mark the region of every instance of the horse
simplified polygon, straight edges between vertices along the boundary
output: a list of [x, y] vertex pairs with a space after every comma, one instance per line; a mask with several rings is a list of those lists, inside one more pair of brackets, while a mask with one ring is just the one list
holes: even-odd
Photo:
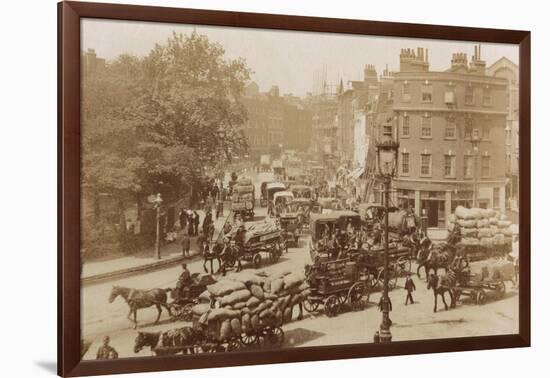
[[424, 266], [427, 281], [431, 270], [433, 270], [434, 274], [437, 274], [439, 269], [444, 268], [446, 273], [456, 254], [456, 248], [446, 243], [434, 245], [430, 242], [429, 246], [422, 242], [417, 255], [418, 266], [417, 267], [417, 275], [420, 279], [420, 269]]
[[[171, 292], [171, 288], [163, 289], [159, 288], [148, 290], [133, 289], [119, 286], [113, 286], [108, 300], [111, 304], [119, 295], [125, 300], [129, 307], [127, 318], [134, 323], [133, 329], [137, 329], [137, 310], [147, 308], [152, 306], [156, 306], [158, 313], [157, 319], [155, 320], [155, 324], [157, 324], [160, 318], [163, 306], [171, 316], [171, 310], [167, 303], [167, 292]], [[133, 314], [133, 319], [132, 321], [131, 314]]]
[[452, 269], [444, 275], [430, 274], [428, 281], [427, 290], [433, 289], [434, 297], [434, 304], [433, 313], [437, 312], [437, 298], [439, 294], [443, 301], [446, 311], [449, 307], [445, 300], [445, 293], [448, 292], [451, 298], [451, 303], [450, 307], [452, 308], [456, 307], [456, 297], [454, 292], [454, 288], [457, 281], [456, 274]]
[[176, 329], [170, 330], [163, 332], [138, 332], [134, 345], [134, 353], [138, 353], [145, 347], [149, 347], [154, 355], [158, 356], [169, 355], [173, 355], [181, 352], [184, 354], [195, 354], [195, 349], [204, 339], [204, 335], [202, 331], [189, 327], [183, 327]]
[[206, 273], [209, 273], [207, 268], [207, 264], [209, 261], [210, 265], [210, 274], [216, 274], [214, 273], [213, 264], [214, 260], [217, 260], [218, 264], [218, 272], [220, 271], [222, 263], [220, 256], [222, 251], [223, 251], [224, 246], [220, 243], [216, 243], [212, 248], [208, 250], [208, 252], [204, 254], [203, 268]]

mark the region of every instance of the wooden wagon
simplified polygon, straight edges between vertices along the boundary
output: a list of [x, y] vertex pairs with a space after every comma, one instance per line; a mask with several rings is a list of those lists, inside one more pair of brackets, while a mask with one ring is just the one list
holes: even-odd
[[314, 265], [306, 273], [308, 282], [310, 286], [310, 292], [304, 302], [304, 308], [309, 312], [316, 312], [322, 305], [326, 315], [330, 317], [336, 316], [346, 305], [353, 310], [359, 310], [364, 308], [368, 302], [370, 294], [370, 286], [366, 276], [360, 275], [356, 263], [349, 258], [331, 261], [324, 257], [319, 257]]

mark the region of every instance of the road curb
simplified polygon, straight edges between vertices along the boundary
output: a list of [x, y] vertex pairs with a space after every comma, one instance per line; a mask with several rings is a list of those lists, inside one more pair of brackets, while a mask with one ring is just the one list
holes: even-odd
[[182, 256], [178, 256], [152, 263], [129, 268], [114, 271], [81, 278], [81, 286], [86, 286], [100, 283], [112, 280], [131, 276], [139, 273], [156, 271], [168, 267], [187, 261], [193, 260], [193, 257], [187, 259]]
[[[200, 254], [196, 254], [186, 258], [182, 256], [173, 257], [148, 264], [122, 269], [81, 278], [81, 287], [107, 282], [116, 279], [124, 278], [142, 273], [156, 271], [185, 262], [192, 262], [201, 258]], [[219, 235], [212, 239], [216, 240], [222, 232], [223, 226], [217, 231]], [[231, 212], [230, 213], [223, 222], [224, 224], [230, 216]]]

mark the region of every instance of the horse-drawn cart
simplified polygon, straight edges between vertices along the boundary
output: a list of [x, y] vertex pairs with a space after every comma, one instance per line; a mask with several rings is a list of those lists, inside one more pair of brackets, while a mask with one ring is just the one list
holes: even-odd
[[368, 302], [370, 294], [370, 286], [366, 276], [360, 275], [356, 263], [348, 258], [331, 261], [327, 258], [322, 257], [317, 259], [315, 264], [307, 268], [306, 274], [307, 280], [310, 286], [310, 293], [304, 302], [304, 308], [309, 312], [316, 312], [322, 304], [325, 314], [330, 317], [336, 316], [342, 310], [345, 305], [349, 306], [352, 310], [359, 310], [364, 308]]
[[[350, 250], [351, 259], [356, 262], [359, 269], [363, 275], [367, 277], [371, 288], [382, 287], [384, 280], [384, 258], [385, 250], [384, 246], [375, 245], [367, 249]], [[403, 277], [411, 271], [411, 254], [410, 249], [396, 243], [389, 243], [388, 260], [389, 271], [388, 280], [389, 288], [392, 289], [396, 287], [398, 278]]]
[[467, 296], [474, 302], [478, 304], [485, 304], [488, 295], [492, 296], [496, 299], [500, 299], [504, 297], [506, 290], [505, 281], [514, 281], [514, 267], [512, 263], [502, 260], [491, 259], [491, 260], [480, 261], [469, 264], [463, 269], [456, 273], [456, 286], [454, 289], [455, 300], [460, 300], [461, 296]]
[[171, 311], [172, 319], [175, 320], [192, 321], [192, 308], [194, 305], [199, 303], [199, 297], [201, 293], [205, 291], [207, 286], [215, 282], [215, 281], [211, 275], [201, 275], [198, 273], [194, 273], [191, 277], [191, 283], [188, 285], [183, 287], [177, 291], [172, 291], [172, 297], [175, 299], [168, 305]]
[[270, 230], [260, 231], [252, 233], [248, 233], [245, 239], [244, 248], [242, 255], [242, 259], [253, 264], [252, 265], [256, 268], [260, 268], [265, 262], [274, 263], [278, 261], [285, 247], [283, 238], [280, 229], [268, 229]]

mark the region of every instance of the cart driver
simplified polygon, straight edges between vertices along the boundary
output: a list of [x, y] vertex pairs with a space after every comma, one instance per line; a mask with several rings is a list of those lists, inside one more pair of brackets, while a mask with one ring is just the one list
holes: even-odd
[[187, 267], [186, 263], [181, 264], [183, 270], [178, 279], [176, 286], [177, 297], [180, 298], [180, 297], [184, 297], [184, 291], [189, 290], [189, 287], [191, 283], [191, 275]]

